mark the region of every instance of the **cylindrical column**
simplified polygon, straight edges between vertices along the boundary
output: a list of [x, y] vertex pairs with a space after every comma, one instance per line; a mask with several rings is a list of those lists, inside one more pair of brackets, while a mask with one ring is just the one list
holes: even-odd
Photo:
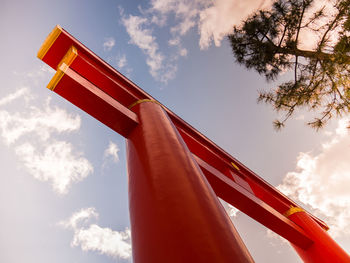
[[212, 263], [217, 262], [254, 262], [243, 242], [223, 208], [177, 130], [162, 107], [156, 103], [149, 101], [135, 105], [132, 110], [138, 114], [139, 124], [131, 133], [127, 141], [129, 188], [129, 201], [132, 239], [133, 259], [135, 263], [208, 262]]
[[305, 250], [300, 248], [298, 246], [291, 244], [295, 249], [304, 262], [309, 263], [350, 263], [350, 256], [329, 236], [327, 232], [308, 215], [303, 209], [297, 207], [293, 207], [286, 212], [286, 216], [291, 220], [302, 228], [311, 238], [314, 242], [309, 248]]

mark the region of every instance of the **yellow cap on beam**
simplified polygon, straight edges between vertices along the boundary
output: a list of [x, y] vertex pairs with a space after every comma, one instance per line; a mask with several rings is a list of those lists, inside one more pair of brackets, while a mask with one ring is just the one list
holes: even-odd
[[72, 64], [76, 57], [77, 57], [78, 53], [77, 49], [73, 46], [72, 46], [65, 55], [61, 61], [58, 65], [57, 70], [55, 74], [47, 86], [47, 88], [53, 91], [61, 79], [64, 75], [69, 66]]
[[46, 54], [58, 37], [62, 31], [62, 28], [58, 25], [56, 25], [54, 29], [51, 32], [45, 40], [39, 50], [37, 54], [37, 57], [42, 60]]

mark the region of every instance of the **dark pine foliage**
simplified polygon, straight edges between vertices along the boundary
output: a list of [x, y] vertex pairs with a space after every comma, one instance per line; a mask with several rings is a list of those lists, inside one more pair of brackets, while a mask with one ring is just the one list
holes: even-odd
[[[278, 111], [285, 112], [284, 119], [274, 121], [274, 126], [278, 129], [284, 126], [287, 119], [291, 117], [296, 109], [305, 107], [316, 112], [316, 118], [307, 124], [318, 129], [334, 116], [343, 116], [350, 112], [350, 0], [334, 0], [334, 14], [329, 15], [324, 7], [310, 14], [310, 9], [317, 0], [277, 0], [270, 10], [261, 10], [253, 14], [238, 27], [234, 27], [233, 33], [228, 36], [236, 61], [250, 69], [254, 69], [260, 74], [264, 75], [268, 81], [276, 80], [280, 73], [291, 69], [294, 73], [294, 77], [289, 81], [283, 83], [273, 90], [260, 92], [258, 101], [269, 103]], [[314, 50], [304, 50], [300, 48], [300, 34], [301, 30], [311, 30], [318, 33], [317, 46]]]

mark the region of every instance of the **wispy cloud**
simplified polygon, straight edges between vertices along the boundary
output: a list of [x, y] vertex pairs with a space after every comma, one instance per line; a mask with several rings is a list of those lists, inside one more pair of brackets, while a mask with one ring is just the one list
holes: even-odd
[[[186, 35], [191, 29], [196, 27], [200, 37], [199, 43], [200, 49], [205, 49], [209, 47], [213, 41], [216, 46], [220, 46], [221, 42], [226, 35], [232, 32], [233, 26], [238, 24], [255, 10], [262, 8], [266, 8], [270, 7], [273, 1], [271, 0], [249, 0], [245, 1], [233, 0], [218, 0], [214, 1], [208, 0], [152, 0], [149, 8], [146, 13], [151, 13], [154, 21], [163, 21], [161, 27], [165, 25], [167, 18], [174, 14], [175, 18], [175, 24], [169, 29], [173, 37], [168, 44], [175, 45], [173, 44], [180, 45], [182, 36]], [[158, 16], [158, 19], [153, 18]]]
[[212, 4], [200, 10], [199, 15], [199, 19], [198, 28], [200, 36], [199, 45], [201, 49], [205, 49], [209, 47], [213, 41], [216, 46], [220, 46], [221, 42], [227, 34], [231, 33], [234, 25], [239, 25], [243, 19], [247, 18], [252, 12], [258, 9], [262, 8], [266, 8], [270, 6], [272, 2], [271, 0], [248, 0], [244, 1], [234, 0], [217, 0], [212, 2]]
[[179, 51], [179, 55], [183, 57], [187, 56], [188, 52], [189, 51], [185, 48], [181, 48]]
[[55, 191], [60, 194], [66, 194], [71, 184], [82, 180], [88, 176], [93, 170], [93, 168], [89, 161], [81, 156], [81, 153], [74, 153], [72, 144], [62, 141], [55, 142], [50, 142], [45, 146], [43, 151], [40, 152], [37, 147], [30, 143], [25, 143], [15, 148], [15, 152], [20, 158], [30, 174], [36, 179], [43, 181], [50, 181], [54, 190]]
[[96, 251], [102, 254], [115, 258], [121, 258], [126, 259], [131, 257], [131, 246], [129, 242], [130, 238], [130, 230], [120, 231], [121, 232], [115, 231], [109, 228], [103, 228], [95, 224], [91, 224], [88, 228], [83, 228], [75, 231], [73, 240], [71, 244], [74, 246], [80, 246], [83, 251]]
[[104, 153], [104, 157], [107, 158], [112, 158], [113, 161], [117, 163], [118, 161], [119, 163], [119, 154], [118, 154], [120, 150], [117, 144], [113, 142], [110, 141], [108, 146]]
[[228, 208], [225, 210], [227, 211], [229, 216], [232, 217], [236, 217], [239, 211], [239, 210], [232, 206], [233, 205], [228, 204]]
[[37, 107], [32, 104], [27, 105], [26, 100], [27, 94], [33, 94], [28, 88], [18, 90], [0, 100], [3, 107], [16, 99], [19, 106], [15, 112], [11, 110], [0, 109], [0, 137], [8, 146], [13, 148], [19, 159], [30, 175], [32, 175], [37, 180], [50, 182], [55, 192], [62, 194], [66, 194], [71, 184], [82, 180], [92, 173], [93, 168], [90, 162], [80, 153], [75, 150], [72, 144], [66, 141], [60, 141], [52, 138], [52, 134], [60, 135], [79, 130], [81, 123], [81, 119], [79, 115], [73, 115], [58, 107], [52, 107], [48, 98], [43, 107]]
[[[130, 42], [140, 48], [147, 56], [146, 62], [150, 69], [150, 74], [158, 81], [166, 83], [175, 77], [177, 70], [177, 62], [180, 57], [186, 57], [188, 53], [187, 49], [183, 47], [182, 40], [192, 29], [196, 28], [200, 38], [199, 45], [201, 49], [207, 49], [213, 42], [218, 47], [226, 35], [232, 31], [234, 25], [238, 24], [252, 12], [258, 8], [269, 6], [273, 0], [250, 0], [246, 1], [232, 0], [219, 0], [215, 1], [207, 0], [151, 0], [147, 9], [140, 9], [141, 15], [137, 16], [133, 15], [125, 15], [121, 8], [122, 23], [130, 37]], [[167, 42], [168, 48], [167, 52], [162, 52], [156, 37], [157, 33], [156, 28], [168, 29], [170, 37]], [[172, 22], [171, 26], [166, 27], [170, 17]]]
[[80, 228], [80, 224], [81, 225], [87, 224], [89, 220], [93, 218], [97, 219], [99, 216], [94, 207], [90, 207], [88, 208], [84, 208], [72, 214], [70, 218], [66, 220], [59, 222], [59, 225], [67, 229], [76, 229]]
[[[43, 109], [41, 109], [35, 106], [31, 106], [23, 112], [11, 112], [4, 110], [0, 110], [0, 129], [1, 135], [7, 144], [12, 144], [22, 136], [32, 133], [36, 134], [41, 140], [47, 140], [54, 131], [58, 133], [75, 131], [79, 129], [81, 124], [81, 119], [79, 115], [73, 115], [69, 114], [64, 110], [60, 108], [50, 106], [50, 99], [48, 99]], [[18, 94], [25, 94], [22, 92], [18, 92], [18, 91], [5, 97], [4, 99], [13, 98], [19, 98]]]
[[240, 211], [228, 203], [219, 198], [220, 201], [226, 211], [228, 215], [232, 218], [236, 217]]
[[118, 69], [120, 69], [124, 68], [127, 64], [127, 62], [125, 54], [124, 54], [120, 56], [117, 56], [116, 60]]
[[[30, 83], [31, 88], [33, 86], [42, 85], [43, 81], [46, 83], [52, 76], [55, 72], [52, 68], [45, 64], [43, 65], [42, 65], [38, 68], [34, 68], [31, 70], [23, 72], [13, 71], [13, 74], [26, 83]], [[31, 97], [29, 96], [31, 95], [27, 94], [26, 98]]]
[[350, 193], [349, 189], [350, 181], [350, 138], [349, 129], [346, 128], [350, 120], [349, 118], [340, 120], [337, 128], [327, 139], [322, 145], [321, 151], [316, 154], [301, 152], [297, 159], [297, 166], [296, 171], [288, 173], [284, 179], [282, 184], [278, 186], [281, 191], [296, 200], [311, 208], [315, 214], [323, 218], [330, 226], [330, 233], [337, 236], [350, 234]]
[[109, 38], [105, 38], [105, 40], [103, 44], [103, 47], [105, 51], [110, 51], [115, 45], [115, 39], [111, 37], [107, 37]]
[[98, 218], [98, 214], [94, 208], [85, 208], [75, 213], [68, 219], [60, 222], [59, 225], [74, 231], [73, 238], [71, 244], [72, 247], [80, 247], [84, 251], [95, 251], [103, 255], [106, 255], [116, 259], [122, 258], [123, 259], [127, 259], [131, 258], [131, 247], [130, 240], [131, 234], [129, 229], [127, 228], [123, 231], [115, 231], [110, 228], [102, 227], [96, 224], [92, 224], [88, 225], [88, 219], [94, 218]]
[[13, 93], [8, 95], [1, 99], [0, 100], [0, 106], [2, 106], [12, 102], [13, 101], [24, 96], [28, 96], [29, 94], [29, 89], [25, 87], [19, 89]]
[[122, 19], [122, 22], [126, 29], [126, 30], [130, 37], [130, 42], [140, 48], [144, 53], [147, 57], [146, 62], [150, 70], [150, 74], [157, 80], [165, 83], [169, 80], [173, 78], [177, 68], [172, 67], [168, 67], [164, 65], [164, 55], [159, 51], [159, 47], [155, 37], [152, 34], [151, 29], [147, 28], [148, 24], [148, 19], [138, 16], [129, 15], [128, 17], [124, 16]]

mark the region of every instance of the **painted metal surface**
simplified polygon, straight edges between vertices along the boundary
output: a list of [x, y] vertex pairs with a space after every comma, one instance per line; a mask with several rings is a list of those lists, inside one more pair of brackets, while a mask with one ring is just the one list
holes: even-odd
[[[248, 184], [240, 177], [236, 174], [232, 174], [234, 180], [230, 179], [219, 171], [205, 162], [197, 156], [193, 155], [196, 161], [218, 197], [223, 199], [268, 228], [295, 244], [305, 248], [312, 243], [311, 239], [297, 226], [277, 211], [254, 195]], [[53, 80], [55, 87], [52, 88], [55, 92], [85, 111], [120, 134], [127, 137], [133, 129], [137, 126], [139, 122], [136, 114], [123, 106], [115, 100], [64, 64], [61, 63]], [[140, 102], [150, 101], [146, 99]], [[49, 84], [50, 89], [53, 84]], [[57, 77], [59, 81], [55, 82]]]
[[129, 206], [131, 225], [133, 256], [134, 262], [164, 263], [181, 262], [254, 262], [225, 211], [172, 122], [160, 105], [148, 101], [137, 105], [131, 109], [137, 113], [139, 120], [139, 124], [130, 134], [127, 140], [129, 188]]
[[297, 246], [293, 245], [295, 249], [304, 262], [309, 263], [350, 263], [350, 256], [332, 239], [324, 229], [317, 224], [315, 222], [305, 211], [301, 210], [295, 210], [295, 212], [290, 214], [288, 218], [304, 229], [307, 234], [311, 237], [314, 242], [309, 248], [303, 249]]
[[229, 179], [217, 170], [206, 163], [198, 157], [194, 155], [194, 158], [198, 164], [217, 196], [235, 207], [255, 220], [284, 238], [290, 242], [306, 250], [313, 242], [311, 238], [306, 234], [304, 230], [286, 217], [258, 198], [249, 191], [233, 181]]
[[[304, 211], [288, 215], [289, 219], [283, 214], [291, 207], [297, 205], [261, 178], [223, 150], [159, 102], [155, 103], [153, 98], [101, 59], [58, 25], [47, 39], [38, 53], [38, 57], [57, 71], [48, 87], [123, 136], [127, 138], [128, 154], [131, 223], [132, 227], [134, 258], [135, 262], [169, 262], [184, 262], [186, 254], [186, 262], [232, 262], [232, 257], [237, 258], [237, 262], [251, 262], [252, 260], [216, 196], [218, 196], [293, 243], [295, 248], [305, 262], [347, 262], [349, 256], [331, 239], [323, 229], [329, 229], [323, 221]], [[161, 243], [164, 254], [153, 253]], [[319, 261], [327, 257], [335, 257], [337, 261]], [[130, 110], [128, 106], [142, 100]], [[192, 261], [193, 248], [197, 251]], [[160, 254], [163, 258], [153, 258]], [[175, 250], [182, 253], [174, 255]]]
[[[152, 97], [141, 89], [135, 84], [105, 62], [62, 28], [58, 26], [52, 31], [56, 33], [52, 33], [44, 43], [43, 47], [39, 50], [38, 55], [43, 61], [53, 68], [56, 69], [67, 52], [73, 45], [77, 51], [77, 56], [69, 67], [125, 107], [129, 106], [137, 100], [147, 99], [154, 100]], [[232, 173], [236, 174], [242, 179], [243, 187], [248, 184], [255, 196], [282, 214], [291, 206], [299, 206], [288, 198], [218, 146], [203, 135], [163, 105], [163, 107], [176, 127], [191, 152], [232, 180]], [[309, 214], [322, 227], [327, 228], [327, 225], [321, 220]]]
[[138, 122], [136, 114], [126, 108], [117, 101], [91, 83], [71, 69], [66, 64], [62, 64], [58, 70], [58, 75], [60, 75], [60, 71], [64, 73], [56, 84], [54, 90], [58, 94], [89, 114], [112, 129], [125, 137], [137, 126]]

